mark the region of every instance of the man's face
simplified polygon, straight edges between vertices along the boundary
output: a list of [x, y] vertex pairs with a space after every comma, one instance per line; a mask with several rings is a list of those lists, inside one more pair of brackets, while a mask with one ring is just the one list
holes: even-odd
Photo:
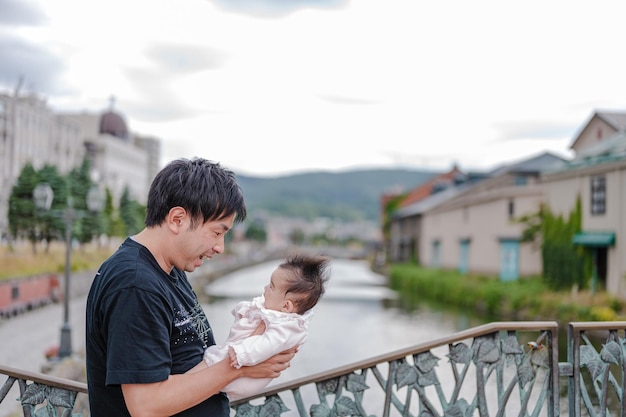
[[179, 261], [184, 265], [176, 265], [180, 268], [190, 273], [201, 266], [206, 258], [212, 258], [214, 255], [223, 253], [224, 249], [224, 240], [226, 233], [232, 229], [235, 217], [235, 213], [233, 215], [219, 220], [209, 221], [192, 229], [190, 223], [184, 232], [180, 235], [179, 244]]

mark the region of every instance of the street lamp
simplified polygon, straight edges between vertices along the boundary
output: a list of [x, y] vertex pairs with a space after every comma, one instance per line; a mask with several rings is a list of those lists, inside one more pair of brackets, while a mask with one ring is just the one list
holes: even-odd
[[[63, 212], [62, 217], [65, 224], [65, 242], [66, 248], [65, 259], [63, 309], [63, 324], [61, 328], [60, 341], [58, 357], [63, 358], [72, 355], [71, 338], [71, 326], [69, 320], [70, 279], [71, 265], [71, 243], [72, 225], [77, 216], [76, 212], [73, 207], [71, 197], [67, 197], [66, 206]], [[33, 191], [33, 197], [36, 207], [40, 210], [49, 210], [53, 199], [54, 193], [50, 186], [46, 183], [42, 183], [37, 185]], [[91, 213], [96, 213], [102, 209], [105, 198], [101, 189], [95, 185], [89, 189], [86, 201], [88, 209]]]

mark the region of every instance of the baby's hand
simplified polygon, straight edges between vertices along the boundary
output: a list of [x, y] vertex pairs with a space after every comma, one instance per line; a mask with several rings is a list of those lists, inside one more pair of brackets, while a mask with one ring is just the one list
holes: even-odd
[[238, 368], [240, 367], [238, 362], [236, 354], [232, 346], [229, 346], [229, 350], [228, 351], [230, 363], [232, 367]]

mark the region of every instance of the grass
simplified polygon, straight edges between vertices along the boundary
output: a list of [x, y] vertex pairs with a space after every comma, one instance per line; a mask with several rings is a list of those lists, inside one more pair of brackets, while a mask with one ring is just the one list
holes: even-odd
[[[41, 245], [37, 249], [37, 253], [33, 252], [31, 244], [25, 243], [19, 243], [12, 246], [4, 245], [0, 246], [0, 280], [21, 277], [37, 275], [47, 273], [61, 273], [65, 270], [66, 249], [65, 244], [60, 242], [53, 242], [47, 251]], [[71, 271], [79, 271], [97, 268], [115, 249], [118, 245], [113, 243], [100, 247], [95, 244], [90, 244], [72, 248], [71, 255]]]
[[424, 268], [408, 264], [394, 264], [390, 269], [390, 286], [399, 291], [402, 299], [410, 306], [417, 305], [422, 301], [439, 303], [450, 307], [473, 311], [480, 315], [496, 320], [553, 320], [565, 322], [576, 321], [603, 321], [624, 320], [626, 316], [626, 306], [624, 301], [611, 296], [605, 291], [599, 291], [594, 295], [588, 290], [579, 290], [551, 291], [540, 277], [529, 277], [510, 282], [501, 282], [497, 278], [473, 275], [463, 275], [457, 272]]

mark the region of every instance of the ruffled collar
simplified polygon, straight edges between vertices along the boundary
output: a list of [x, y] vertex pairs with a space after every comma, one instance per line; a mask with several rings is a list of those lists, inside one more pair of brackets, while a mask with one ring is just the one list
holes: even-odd
[[313, 309], [311, 309], [302, 314], [294, 313], [289, 313], [268, 309], [264, 307], [264, 296], [260, 295], [252, 300], [250, 307], [251, 307], [248, 313], [252, 316], [256, 316], [269, 318], [272, 321], [283, 321], [294, 320], [308, 324], [313, 316]]

